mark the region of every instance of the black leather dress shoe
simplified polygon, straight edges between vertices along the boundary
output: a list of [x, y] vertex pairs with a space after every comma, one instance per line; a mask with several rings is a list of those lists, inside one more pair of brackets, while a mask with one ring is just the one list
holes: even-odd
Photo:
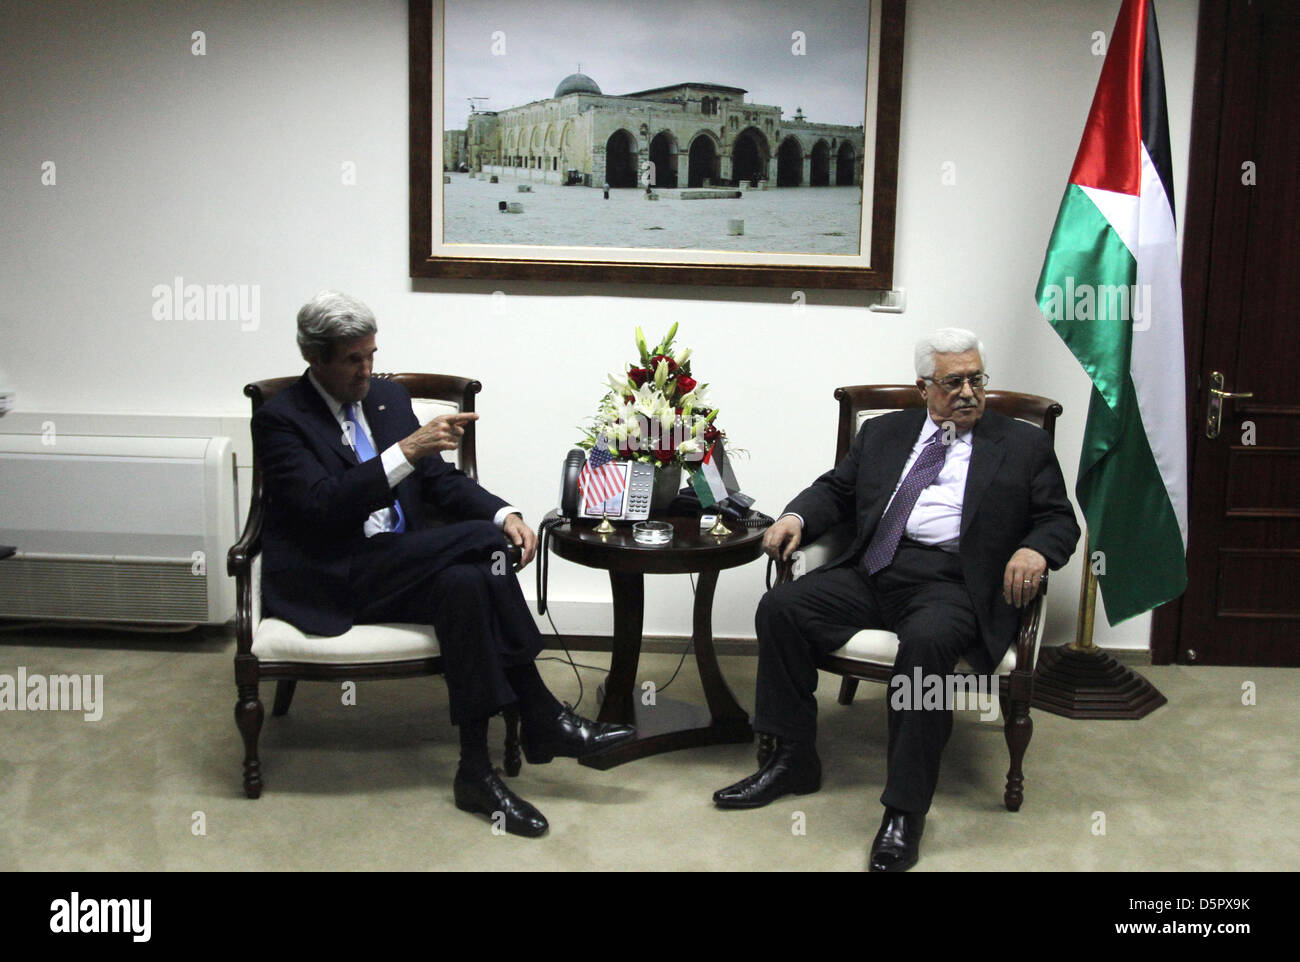
[[759, 771], [743, 780], [714, 793], [713, 800], [719, 808], [754, 808], [763, 806], [787, 794], [809, 794], [820, 790], [821, 763], [812, 743], [797, 743], [779, 739], [770, 757]]
[[529, 837], [538, 837], [547, 831], [548, 823], [542, 814], [533, 806], [512, 792], [504, 783], [495, 769], [482, 776], [467, 776], [458, 770], [453, 787], [456, 807], [464, 811], [485, 814], [494, 819], [497, 812], [504, 814], [504, 828], [509, 833]]
[[635, 736], [635, 728], [627, 725], [594, 721], [576, 715], [566, 703], [552, 725], [551, 731], [544, 737], [537, 737], [525, 727], [521, 732], [521, 741], [525, 758], [531, 764], [545, 764], [556, 756], [578, 758], [609, 748]]
[[919, 845], [925, 823], [925, 813], [908, 813], [892, 807], [887, 807], [880, 827], [873, 841], [870, 853], [869, 872], [903, 872], [914, 866], [919, 858]]

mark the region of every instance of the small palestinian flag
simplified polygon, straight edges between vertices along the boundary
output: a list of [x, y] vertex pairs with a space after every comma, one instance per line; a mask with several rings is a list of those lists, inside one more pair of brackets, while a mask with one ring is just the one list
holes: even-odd
[[712, 507], [738, 489], [726, 460], [722, 441], [718, 439], [706, 453], [692, 474], [691, 485], [705, 508]]

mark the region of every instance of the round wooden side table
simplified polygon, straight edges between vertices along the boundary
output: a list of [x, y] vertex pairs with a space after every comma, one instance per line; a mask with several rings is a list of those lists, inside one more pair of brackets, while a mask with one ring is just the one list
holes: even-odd
[[[729, 523], [733, 533], [717, 538], [700, 530], [698, 518], [656, 517], [674, 525], [672, 544], [648, 547], [634, 542], [630, 522], [620, 522], [613, 534], [603, 535], [594, 532], [595, 520], [557, 523], [550, 531], [552, 550], [561, 558], [585, 566], [608, 570], [613, 594], [614, 624], [611, 667], [598, 720], [636, 725], [637, 737], [580, 761], [586, 766], [602, 769], [663, 752], [711, 744], [752, 742], [753, 736], [748, 714], [739, 706], [722, 675], [713, 645], [711, 614], [719, 571], [746, 564], [762, 555], [762, 536], [769, 521], [752, 528]], [[642, 639], [645, 574], [698, 573], [694, 604], [693, 645], [707, 707], [656, 697], [653, 705], [643, 705], [635, 684]]]

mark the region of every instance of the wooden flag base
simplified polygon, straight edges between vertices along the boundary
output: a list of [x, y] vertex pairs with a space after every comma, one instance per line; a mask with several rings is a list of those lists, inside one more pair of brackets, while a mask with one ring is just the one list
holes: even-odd
[[1031, 706], [1069, 718], [1084, 719], [1136, 719], [1144, 717], [1165, 704], [1168, 700], [1151, 683], [1101, 649], [1094, 646], [1083, 648], [1071, 645], [1042, 649], [1034, 678]]
[[1147, 680], [1092, 643], [1098, 579], [1090, 563], [1090, 538], [1085, 536], [1085, 558], [1075, 642], [1065, 646], [1046, 648], [1039, 652], [1033, 683], [1032, 707], [1070, 718], [1083, 719], [1136, 719], [1144, 717], [1167, 703], [1167, 699]]

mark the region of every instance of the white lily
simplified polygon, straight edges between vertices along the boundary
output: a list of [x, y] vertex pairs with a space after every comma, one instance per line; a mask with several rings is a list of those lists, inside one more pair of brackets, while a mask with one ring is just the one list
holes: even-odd
[[689, 358], [692, 352], [691, 348], [687, 347], [675, 355], [674, 360], [679, 367], [685, 363]]

